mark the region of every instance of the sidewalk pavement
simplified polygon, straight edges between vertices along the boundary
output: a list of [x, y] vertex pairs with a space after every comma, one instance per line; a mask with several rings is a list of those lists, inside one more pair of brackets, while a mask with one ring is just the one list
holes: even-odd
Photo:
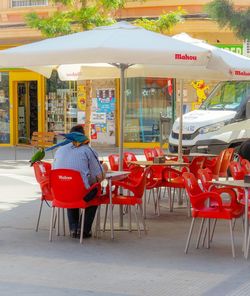
[[[31, 158], [34, 153], [34, 151], [32, 147], [16, 147], [18, 148], [12, 147], [0, 147], [0, 161], [3, 160], [27, 160], [31, 159]], [[118, 153], [119, 149], [118, 147], [112, 146], [103, 146], [99, 145], [97, 146], [93, 146], [93, 148], [97, 151], [99, 156], [102, 157], [109, 155], [109, 154]], [[136, 153], [134, 154], [142, 155], [143, 153], [143, 149], [132, 149], [124, 148], [124, 151], [130, 151]], [[46, 153], [45, 159], [49, 159], [53, 158], [53, 153], [50, 151]]]
[[[130, 233], [126, 231], [115, 232], [115, 241], [111, 241], [109, 231], [102, 233], [99, 239], [93, 238], [84, 240], [83, 246], [79, 244], [79, 240], [73, 239], [66, 235], [57, 237], [54, 233], [52, 242], [48, 242], [49, 234], [48, 230], [50, 215], [50, 209], [44, 204], [39, 231], [35, 233], [35, 227], [40, 201], [40, 190], [35, 180], [32, 169], [23, 161], [0, 161], [0, 186], [1, 190], [0, 207], [0, 296], [26, 295], [76, 296], [80, 295], [93, 296], [192, 296], [200, 295], [211, 296], [229, 296], [250, 295], [250, 260], [244, 260], [242, 253], [242, 220], [236, 221], [235, 233], [236, 259], [231, 256], [230, 236], [227, 221], [218, 221], [213, 241], [210, 249], [203, 248], [195, 249], [195, 245], [199, 224], [196, 223], [193, 237], [188, 254], [184, 254], [185, 243], [191, 219], [187, 217], [187, 208], [177, 208], [171, 213], [167, 207], [169, 201], [164, 197], [161, 202], [161, 216], [155, 215], [151, 200], [148, 208], [147, 221], [148, 234], [139, 238], [136, 231]], [[114, 221], [118, 222], [118, 209], [115, 209]]]

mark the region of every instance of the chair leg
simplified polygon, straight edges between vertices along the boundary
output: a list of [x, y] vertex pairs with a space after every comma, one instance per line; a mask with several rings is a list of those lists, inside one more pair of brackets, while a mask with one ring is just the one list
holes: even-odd
[[217, 219], [214, 219], [213, 226], [212, 227], [212, 231], [210, 239], [210, 242], [212, 242], [213, 238], [216, 225]]
[[192, 233], [195, 220], [194, 216], [192, 219], [192, 221], [190, 227], [190, 228], [186, 244], [185, 251], [183, 251], [187, 254], [189, 246]]
[[[171, 207], [171, 211], [172, 213], [174, 209], [174, 205], [175, 197], [176, 189], [174, 188], [173, 187], [172, 201]], [[171, 189], [170, 188], [170, 190], [171, 190]]]
[[160, 216], [160, 190], [161, 189], [157, 188], [157, 198], [156, 196], [157, 200], [156, 198], [157, 211], [157, 215]]
[[142, 206], [140, 203], [139, 208], [140, 214], [142, 225], [143, 223], [143, 227], [145, 235], [147, 234], [147, 232], [145, 220], [143, 214]]
[[165, 197], [166, 193], [166, 187], [164, 187], [163, 195], [163, 199]]
[[136, 205], [135, 207], [134, 205], [134, 210], [136, 222], [137, 226], [138, 232], [139, 237], [141, 238], [141, 234], [139, 222], [137, 211]]
[[60, 236], [60, 208], [57, 208], [57, 228], [56, 235], [59, 236]]
[[207, 219], [207, 249], [211, 248], [210, 247], [210, 219]]
[[65, 222], [65, 212], [63, 207], [62, 209], [62, 213], [63, 227], [63, 235], [65, 236], [66, 235]]
[[233, 221], [233, 230], [234, 230], [236, 222], [236, 217]]
[[133, 231], [132, 230], [131, 214], [131, 206], [128, 206], [128, 218], [129, 228], [129, 232]]
[[199, 246], [201, 235], [202, 232], [205, 219], [203, 217], [200, 225], [199, 233], [197, 239], [196, 247], [198, 250]]
[[105, 232], [106, 228], [107, 215], [108, 209], [108, 204], [107, 204], [105, 209], [105, 213], [103, 227], [103, 232]]
[[83, 209], [81, 209], [82, 214], [81, 215], [81, 223], [80, 238], [80, 244], [82, 244], [83, 240], [83, 223], [84, 225], [83, 221], [84, 223], [84, 218]]
[[246, 259], [248, 259], [249, 252], [250, 242], [250, 227], [249, 230], [248, 237], [247, 246], [246, 255]]
[[150, 202], [151, 194], [152, 193], [152, 189], [150, 189], [149, 192], [149, 194], [147, 202], [148, 204]]
[[57, 211], [55, 211], [55, 213], [53, 223], [53, 228], [56, 228], [57, 217], [58, 215], [57, 216]]
[[169, 202], [169, 210], [171, 213], [172, 209], [172, 198], [171, 189], [172, 188], [168, 187]]
[[232, 255], [234, 259], [235, 257], [235, 251], [234, 242], [233, 231], [232, 224], [232, 220], [229, 220], [230, 235], [231, 237], [232, 251]]
[[154, 209], [154, 214], [156, 214], [157, 206], [157, 196], [155, 199], [155, 191], [156, 190], [152, 189], [153, 195]]
[[49, 237], [49, 241], [52, 242], [52, 231], [53, 225], [54, 215], [55, 207], [52, 207], [51, 212], [50, 227]]
[[44, 200], [41, 199], [40, 207], [39, 212], [37, 223], [36, 228], [36, 232], [38, 232], [39, 225], [40, 221], [40, 218], [42, 210]]
[[[143, 198], [143, 215], [145, 219], [146, 217], [146, 210], [147, 196], [147, 190], [145, 190]], [[151, 193], [151, 190], [150, 191]]]
[[96, 221], [95, 234], [94, 236], [98, 238], [99, 238], [100, 228], [100, 220], [101, 206], [99, 205], [97, 210]]

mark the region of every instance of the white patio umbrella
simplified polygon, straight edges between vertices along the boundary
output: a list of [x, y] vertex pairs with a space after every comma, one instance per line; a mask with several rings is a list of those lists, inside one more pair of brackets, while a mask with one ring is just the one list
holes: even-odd
[[[212, 70], [212, 68], [217, 69], [213, 63], [218, 60], [223, 61], [223, 66], [228, 69], [228, 78], [223, 77], [220, 72], [216, 72], [214, 78], [210, 77], [213, 71], [209, 71], [201, 72], [199, 76], [200, 77], [213, 80], [219, 78], [218, 80], [250, 80], [250, 59], [242, 55], [237, 54], [209, 44], [203, 40], [197, 39], [192, 37], [185, 33], [179, 33], [181, 34], [174, 35], [173, 38], [190, 44], [196, 45], [202, 48], [210, 50], [213, 57], [209, 66]], [[182, 103], [180, 108], [179, 127], [180, 125], [179, 134], [179, 150], [182, 150]], [[184, 86], [181, 80], [181, 88]]]
[[[85, 73], [80, 79], [93, 79], [96, 74], [96, 78], [120, 77], [120, 96], [121, 100], [120, 109], [121, 118], [120, 119], [120, 145], [119, 149], [120, 159], [120, 170], [122, 167], [123, 145], [123, 131], [125, 84], [124, 78], [126, 69], [128, 69], [127, 75], [136, 76], [153, 76], [157, 77], [162, 76], [181, 78], [193, 77], [205, 73], [214, 79], [217, 74], [217, 79], [226, 79], [230, 76], [229, 69], [223, 62], [220, 57], [212, 57], [210, 49], [198, 46], [140, 28], [125, 22], [121, 22], [110, 26], [96, 28], [92, 30], [45, 40], [21, 46], [6, 50], [0, 51], [0, 67], [20, 67], [27, 68], [49, 75], [53, 68], [58, 68], [60, 73], [60, 68], [66, 67], [73, 64], [85, 64], [81, 67]], [[101, 71], [100, 63], [105, 63], [106, 65], [101, 75], [97, 74]], [[76, 78], [79, 72], [71, 72], [72, 76]], [[110, 71], [109, 75], [104, 71]], [[182, 125], [180, 125], [180, 134], [181, 130]], [[113, 65], [113, 69], [109, 65]], [[181, 156], [181, 149], [179, 153]]]
[[230, 80], [249, 80], [250, 78], [250, 60], [249, 58], [218, 47], [209, 44], [203, 40], [197, 39], [192, 37], [185, 33], [179, 33], [181, 34], [174, 35], [173, 38], [178, 40], [204, 48], [210, 50], [213, 56], [216, 56], [222, 60], [224, 65], [227, 65], [229, 69]]

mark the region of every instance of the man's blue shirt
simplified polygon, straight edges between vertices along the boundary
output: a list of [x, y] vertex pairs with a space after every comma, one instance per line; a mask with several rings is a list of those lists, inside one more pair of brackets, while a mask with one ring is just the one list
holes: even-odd
[[98, 159], [98, 155], [92, 148], [87, 145], [83, 145], [79, 147], [75, 147], [72, 143], [70, 143], [61, 147], [56, 151], [53, 165], [53, 169], [72, 169], [80, 172], [85, 185], [87, 188], [97, 181], [96, 177], [102, 174], [103, 170], [101, 165]]

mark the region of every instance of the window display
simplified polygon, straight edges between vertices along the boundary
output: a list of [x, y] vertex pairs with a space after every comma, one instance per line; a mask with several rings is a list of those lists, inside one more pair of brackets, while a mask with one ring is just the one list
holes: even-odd
[[0, 143], [3, 144], [9, 144], [10, 142], [10, 116], [9, 111], [10, 113], [9, 93], [9, 74], [6, 72], [0, 72]]
[[64, 82], [60, 81], [56, 72], [54, 72], [51, 78], [47, 80], [46, 110], [47, 126], [47, 130], [60, 133], [61, 132], [69, 132], [69, 131], [73, 125], [77, 124], [77, 97], [76, 82]]
[[171, 111], [171, 98], [172, 92], [169, 86], [169, 79], [145, 78], [127, 78], [127, 84], [125, 110], [124, 133], [124, 142], [159, 142], [160, 130], [160, 113], [168, 114], [171, 118], [170, 109]]

